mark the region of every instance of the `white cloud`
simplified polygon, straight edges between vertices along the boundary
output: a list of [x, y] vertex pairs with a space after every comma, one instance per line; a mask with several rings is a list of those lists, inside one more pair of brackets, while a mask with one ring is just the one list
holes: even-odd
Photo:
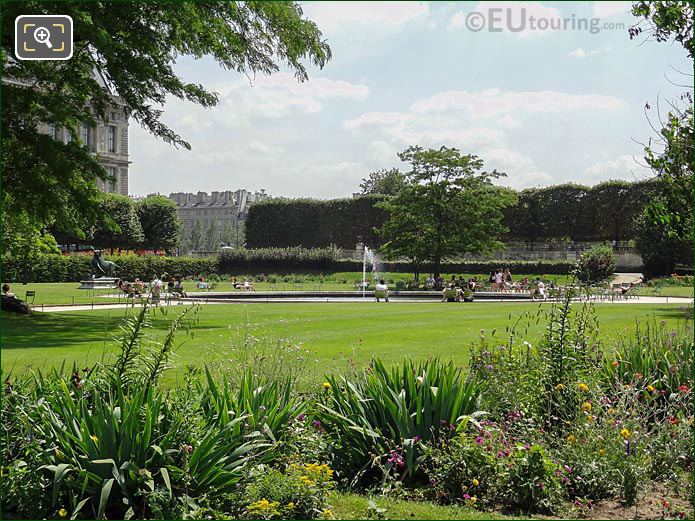
[[618, 179], [631, 179], [638, 175], [642, 175], [650, 172], [650, 170], [640, 163], [636, 157], [631, 155], [621, 155], [613, 159], [595, 163], [586, 168], [586, 173], [590, 178], [595, 180]]
[[251, 141], [248, 146], [249, 150], [255, 152], [259, 152], [263, 154], [271, 155], [280, 153], [286, 150], [282, 147], [273, 145], [259, 141]]
[[586, 58], [587, 54], [582, 48], [578, 48], [575, 50], [570, 52], [569, 55], [571, 57], [582, 59]]
[[322, 30], [330, 31], [342, 28], [352, 24], [379, 24], [391, 26], [399, 26], [414, 20], [427, 17], [429, 13], [429, 7], [426, 3], [414, 2], [312, 2], [304, 5], [303, 7], [308, 17], [318, 25]]
[[589, 95], [571, 94], [555, 91], [502, 91], [498, 89], [489, 89], [478, 93], [463, 91], [446, 91], [413, 104], [410, 110], [416, 113], [439, 112], [446, 112], [452, 110], [465, 110], [475, 117], [492, 117], [509, 113], [513, 111], [538, 112], [564, 111], [578, 109], [612, 110], [620, 107], [625, 103], [616, 97], [603, 95]]
[[459, 11], [451, 17], [447, 30], [451, 31], [462, 28], [473, 31], [488, 30], [492, 32], [504, 32], [516, 35], [521, 38], [537, 38], [551, 33], [553, 28], [561, 22], [561, 15], [560, 11], [537, 2], [480, 2], [472, 12]]
[[593, 13], [596, 17], [603, 18], [623, 13], [629, 13], [631, 9], [631, 2], [611, 1], [601, 1], [599, 2], [594, 2], [593, 9]]

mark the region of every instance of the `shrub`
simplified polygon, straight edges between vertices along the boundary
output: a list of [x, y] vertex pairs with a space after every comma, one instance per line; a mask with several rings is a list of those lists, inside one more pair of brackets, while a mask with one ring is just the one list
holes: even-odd
[[260, 467], [254, 470], [251, 483], [245, 489], [242, 502], [246, 506], [241, 516], [248, 519], [313, 519], [326, 516], [330, 511], [327, 501], [329, 492], [334, 488], [335, 483], [332, 479], [333, 471], [325, 464], [310, 463], [301, 465], [291, 464], [284, 473], [275, 469]]
[[511, 508], [529, 512], [554, 512], [562, 499], [562, 491], [559, 478], [556, 473], [558, 466], [550, 460], [543, 448], [537, 445], [529, 447], [518, 447], [512, 453], [503, 490], [504, 503]]
[[587, 283], [597, 283], [605, 280], [615, 272], [617, 262], [615, 254], [610, 246], [602, 245], [600, 246], [594, 246], [582, 254], [576, 265], [575, 274], [580, 281]]
[[479, 398], [476, 384], [466, 381], [461, 371], [450, 362], [442, 362], [436, 359], [417, 363], [406, 359], [402, 364], [388, 370], [379, 359], [374, 359], [367, 370], [353, 379], [341, 381], [330, 375], [325, 383], [326, 399], [320, 406], [319, 418], [326, 430], [335, 436], [340, 449], [336, 451], [336, 457], [341, 469], [358, 481], [364, 475], [380, 470], [383, 475], [397, 474], [403, 477], [411, 477], [418, 468], [422, 442], [436, 442], [450, 437], [465, 426], [468, 416], [477, 411]]

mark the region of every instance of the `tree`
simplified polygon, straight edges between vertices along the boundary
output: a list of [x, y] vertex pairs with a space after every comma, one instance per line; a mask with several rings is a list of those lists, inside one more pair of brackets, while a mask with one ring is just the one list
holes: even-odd
[[220, 233], [219, 233], [216, 219], [211, 219], [209, 226], [206, 233], [206, 240], [204, 244], [207, 251], [217, 251], [220, 247]]
[[162, 196], [149, 196], [135, 205], [141, 226], [144, 234], [144, 246], [153, 249], [164, 249], [169, 251], [177, 247], [180, 243], [181, 223], [178, 217], [177, 206], [172, 200]]
[[194, 251], [198, 251], [202, 249], [204, 241], [203, 240], [202, 226], [200, 221], [196, 220], [191, 230], [190, 243], [190, 249]]
[[583, 253], [576, 263], [575, 274], [580, 281], [591, 284], [603, 281], [609, 278], [615, 271], [617, 263], [617, 259], [611, 247], [606, 245], [599, 245], [591, 248]]
[[223, 228], [222, 237], [222, 241], [226, 246], [230, 246], [235, 245], [235, 239], [234, 230], [228, 222]]
[[[94, 125], [97, 119], [107, 120], [113, 99], [97, 78], [102, 77], [124, 105], [127, 114], [151, 133], [178, 147], [190, 148], [189, 144], [162, 121], [162, 107], [169, 96], [210, 107], [217, 103], [219, 97], [198, 84], [186, 82], [173, 71], [173, 64], [182, 56], [213, 58], [221, 67], [247, 74], [270, 74], [278, 71], [282, 65], [293, 71], [300, 82], [307, 79], [306, 60], [322, 68], [330, 58], [330, 49], [315, 24], [304, 18], [301, 7], [296, 2], [137, 2], [128, 4], [127, 9], [117, 9], [112, 2], [41, 2], [33, 0], [3, 4], [2, 31], [3, 80], [2, 87], [3, 108], [0, 119], [3, 142], [3, 208], [10, 226], [26, 218], [39, 230], [50, 225], [81, 238], [99, 217], [101, 210], [95, 179], [107, 179], [107, 173], [97, 162], [89, 149], [78, 142], [78, 127], [84, 123]], [[13, 58], [15, 17], [26, 13], [71, 15], [74, 23], [74, 54], [69, 61], [20, 61]], [[74, 137], [70, 143], [64, 144], [41, 132], [41, 125], [64, 127]]]
[[145, 238], [134, 203], [129, 197], [113, 193], [101, 194], [100, 204], [102, 217], [94, 230], [92, 237], [92, 245], [98, 248], [136, 248], [140, 246]]
[[[693, 100], [691, 88], [681, 96], [680, 103], [673, 103], [665, 119], [658, 115], [660, 121], [665, 120], [656, 140], [648, 142], [644, 149], [644, 159], [660, 182], [660, 194], [651, 199], [638, 226], [640, 233], [637, 242], [638, 249], [642, 255], [648, 275], [672, 273], [676, 264], [683, 263], [692, 266], [695, 235], [693, 216], [694, 209], [693, 196], [695, 185], [693, 170], [695, 163], [695, 134], [693, 130]], [[693, 23], [693, 6], [691, 2], [641, 1], [633, 5], [632, 14], [643, 17], [649, 26], [648, 33], [660, 42], [673, 38], [683, 46], [690, 58], [695, 57], [695, 39]], [[630, 28], [630, 38], [642, 34], [642, 28], [639, 24]]]
[[399, 154], [400, 160], [411, 163], [411, 170], [405, 173], [406, 185], [400, 193], [379, 205], [390, 212], [390, 218], [379, 231], [386, 241], [381, 249], [389, 258], [406, 257], [418, 262], [430, 261], [436, 276], [440, 274], [442, 260], [462, 255], [466, 253], [479, 254], [501, 247], [498, 237], [507, 230], [502, 223], [502, 210], [517, 201], [513, 191], [494, 186], [492, 180], [505, 175], [496, 171], [488, 172], [483, 171], [483, 160], [473, 155], [462, 155], [456, 148], [425, 149], [414, 145]]
[[371, 194], [377, 194], [393, 196], [401, 192], [405, 186], [406, 182], [405, 177], [396, 167], [388, 170], [384, 169], [373, 172], [369, 174], [368, 178], [363, 179], [360, 185], [362, 195]]
[[21, 221], [16, 220], [14, 226], [10, 227], [3, 222], [3, 254], [21, 259], [22, 268], [22, 282], [26, 284], [31, 278], [32, 264], [42, 255], [60, 253], [57, 243], [53, 235], [44, 231], [38, 230], [26, 218]]

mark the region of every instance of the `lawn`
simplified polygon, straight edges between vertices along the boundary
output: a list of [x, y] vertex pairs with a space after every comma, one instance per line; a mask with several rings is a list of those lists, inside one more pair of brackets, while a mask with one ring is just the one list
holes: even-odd
[[[363, 364], [376, 354], [389, 364], [407, 355], [417, 359], [437, 355], [464, 364], [470, 347], [483, 329], [499, 338], [506, 338], [505, 330], [514, 317], [526, 312], [536, 314], [539, 304], [483, 302], [468, 304], [414, 303], [404, 302], [385, 304], [369, 303], [229, 304], [201, 306], [195, 322], [191, 328], [192, 338], [180, 333], [181, 344], [173, 361], [174, 370], [168, 373], [166, 380], [172, 384], [186, 365], [216, 364], [233, 356], [233, 350], [241, 346], [245, 331], [258, 338], [287, 339], [302, 346], [310, 374], [315, 378], [326, 372], [345, 371], [351, 358]], [[55, 313], [35, 313], [31, 316], [2, 315], [3, 370], [21, 371], [29, 367], [42, 369], [66, 361], [89, 366], [116, 347], [114, 339], [119, 333], [119, 325], [127, 310], [93, 310]], [[683, 307], [675, 305], [620, 304], [595, 304], [603, 338], [608, 339], [631, 333], [636, 321], [644, 323], [651, 319], [665, 320], [674, 325], [684, 317]], [[154, 333], [161, 337], [171, 317], [184, 310], [183, 305], [166, 309], [166, 317], [160, 310], [153, 314]], [[533, 343], [541, 336], [544, 323], [534, 319], [521, 321], [524, 338]]]

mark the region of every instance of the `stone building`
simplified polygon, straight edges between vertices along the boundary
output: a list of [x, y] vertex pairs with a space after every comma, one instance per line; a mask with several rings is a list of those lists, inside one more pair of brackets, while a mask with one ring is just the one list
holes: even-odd
[[[98, 71], [95, 71], [94, 76], [101, 86], [111, 95], [112, 103], [108, 115], [108, 120], [97, 119], [96, 128], [85, 123], [80, 126], [78, 130], [79, 139], [90, 148], [106, 171], [113, 177], [113, 181], [104, 181], [97, 178], [97, 186], [102, 191], [122, 194], [127, 196], [129, 192], [128, 171], [130, 162], [128, 158], [128, 130], [129, 120], [122, 100]], [[42, 125], [42, 131], [65, 143], [70, 142], [72, 138], [67, 129], [50, 124]]]
[[179, 218], [182, 224], [184, 249], [191, 250], [217, 250], [222, 244], [237, 247], [243, 245], [243, 228], [250, 205], [269, 196], [263, 190], [252, 192], [242, 189], [234, 191], [221, 191], [189, 193], [180, 192], [170, 194], [169, 198], [177, 204]]

